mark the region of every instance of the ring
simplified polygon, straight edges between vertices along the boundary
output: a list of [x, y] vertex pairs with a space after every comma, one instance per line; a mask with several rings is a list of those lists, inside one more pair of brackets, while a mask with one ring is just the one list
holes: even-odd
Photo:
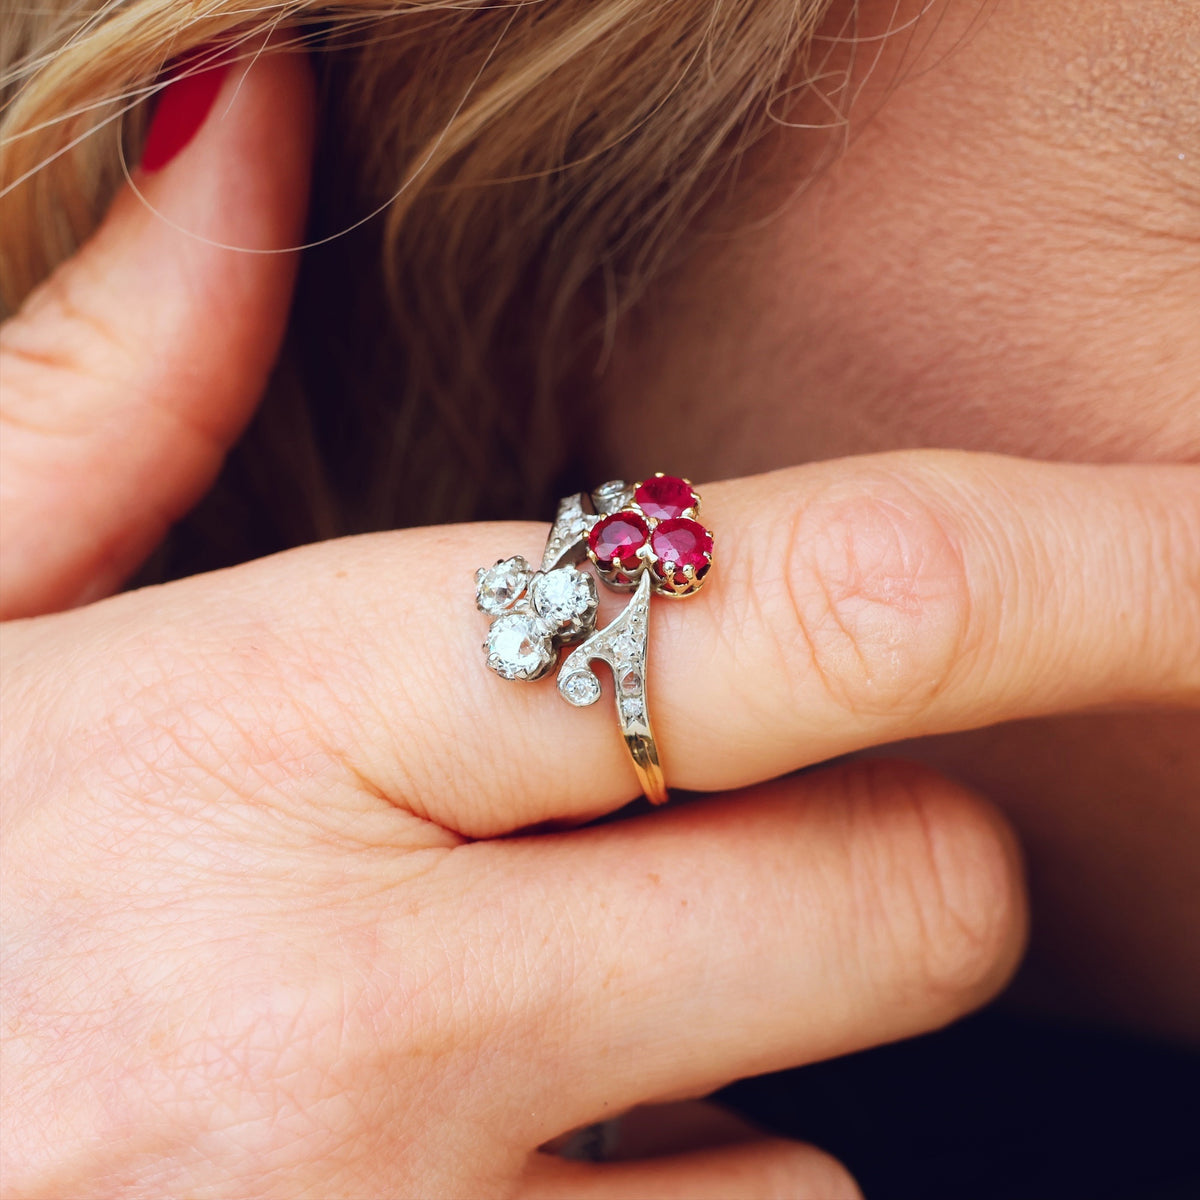
[[[655, 805], [669, 798], [647, 707], [646, 678], [650, 597], [655, 594], [676, 599], [696, 594], [712, 569], [713, 535], [699, 520], [700, 497], [689, 480], [660, 473], [632, 485], [616, 480], [562, 499], [537, 571], [521, 555], [508, 558], [475, 573], [477, 607], [493, 619], [484, 648], [488, 667], [507, 680], [535, 681], [555, 671], [563, 648], [579, 643], [562, 662], [558, 677], [558, 692], [571, 705], [582, 708], [599, 701], [603, 689], [592, 663], [606, 662], [613, 676], [618, 720], [643, 793]], [[595, 569], [597, 578], [611, 589], [633, 593], [625, 610], [608, 625], [597, 631], [598, 591], [595, 578], [580, 567], [587, 560]]]

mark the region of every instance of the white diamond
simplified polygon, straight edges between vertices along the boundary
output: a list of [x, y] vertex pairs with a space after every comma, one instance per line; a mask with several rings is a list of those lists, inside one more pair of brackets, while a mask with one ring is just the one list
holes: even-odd
[[534, 608], [545, 621], [554, 627], [566, 627], [572, 631], [591, 625], [587, 619], [597, 606], [596, 583], [590, 575], [570, 566], [535, 576], [531, 588]]
[[526, 680], [534, 679], [544, 672], [555, 659], [550, 633], [542, 622], [534, 617], [518, 614], [509, 614], [498, 618], [491, 626], [485, 648], [488, 653], [488, 666], [504, 678]]
[[636, 719], [641, 717], [643, 710], [640, 699], [634, 698], [622, 700], [621, 705], [622, 712], [626, 719]]
[[632, 500], [633, 488], [620, 480], [612, 480], [601, 485], [593, 491], [592, 498], [598, 513], [605, 515], [616, 511]]
[[528, 562], [520, 555], [499, 562], [489, 569], [481, 569], [476, 572], [477, 594], [477, 605], [483, 611], [491, 615], [498, 615], [511, 608], [526, 590], [532, 573]]
[[623, 660], [635, 660], [640, 656], [641, 648], [638, 641], [625, 633], [614, 640], [612, 648], [616, 655]]
[[594, 674], [585, 671], [566, 676], [559, 676], [558, 687], [563, 697], [574, 706], [583, 707], [594, 703], [601, 697], [601, 684]]

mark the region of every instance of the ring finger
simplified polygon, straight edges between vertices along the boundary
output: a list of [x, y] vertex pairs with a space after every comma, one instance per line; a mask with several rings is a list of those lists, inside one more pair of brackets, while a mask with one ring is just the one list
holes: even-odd
[[[652, 603], [647, 694], [669, 785], [710, 790], [739, 787], [866, 746], [1087, 706], [1136, 703], [1195, 704], [1200, 689], [1200, 470], [1193, 467], [1090, 467], [923, 451], [810, 466], [713, 487], [703, 514], [719, 538], [713, 578], [695, 600]], [[358, 798], [385, 799], [461, 834], [486, 837], [548, 819], [589, 815], [615, 808], [636, 794], [636, 781], [607, 701], [581, 711], [560, 702], [551, 684], [509, 683], [486, 671], [480, 647], [486, 625], [474, 608], [473, 568], [514, 552], [537, 558], [545, 526], [487, 525], [410, 531], [312, 547], [171, 587], [172, 608], [161, 591], [137, 594], [39, 622], [47, 630], [75, 621], [115, 626], [88, 630], [93, 644], [123, 644], [132, 626], [169, 694], [159, 699], [173, 710], [205, 713], [198, 736], [227, 762], [263, 753], [262, 745], [215, 745], [207, 714], [250, 711], [226, 730], [232, 739], [263, 718], [291, 731], [286, 754], [319, 771], [321, 803], [327, 803], [334, 769]], [[108, 657], [94, 673], [111, 675]]]

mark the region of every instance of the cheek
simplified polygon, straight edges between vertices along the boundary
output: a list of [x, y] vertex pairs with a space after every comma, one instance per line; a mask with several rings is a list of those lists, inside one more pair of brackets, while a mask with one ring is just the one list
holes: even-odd
[[670, 341], [696, 394], [735, 397], [749, 424], [730, 431], [733, 445], [765, 467], [805, 458], [928, 445], [1066, 459], [1194, 459], [1200, 456], [1200, 347], [1200, 247], [1161, 241], [1129, 225], [1110, 229], [1080, 207], [1053, 206], [1042, 177], [1017, 176], [1011, 141], [966, 164], [920, 152], [921, 135], [901, 124], [882, 122], [851, 156], [767, 227], [704, 264], [704, 279], [690, 282], [693, 299], [676, 309]]
[[[760, 320], [728, 332], [741, 353], [712, 361], [706, 347], [691, 369], [711, 379], [720, 378], [756, 420], [759, 451], [825, 457], [875, 450], [935, 446], [1074, 460], [1196, 459], [1200, 454], [1200, 412], [1193, 381], [1200, 377], [1200, 321], [1146, 281], [1124, 297], [1104, 279], [1106, 264], [1013, 229], [982, 234], [975, 226], [948, 231], [944, 236], [876, 211], [870, 217], [871, 234], [857, 236], [849, 229], [815, 256], [805, 247], [783, 247], [769, 258], [785, 267], [782, 280], [748, 280], [742, 311], [761, 313]], [[791, 444], [770, 446], [769, 430], [786, 431]], [[1143, 304], [1147, 292], [1160, 302]]]
[[[812, 163], [828, 160], [829, 142], [788, 128], [758, 151], [735, 211], [709, 216], [724, 236], [702, 241], [679, 275], [659, 288], [617, 354], [620, 393], [638, 398], [640, 428], [650, 441], [699, 457], [708, 474], [726, 475], [869, 450], [937, 446], [1082, 460], [1200, 459], [1200, 294], [1200, 210], [1175, 169], [1153, 167], [1168, 151], [1161, 119], [1136, 107], [1089, 104], [1077, 84], [1081, 31], [1039, 32], [1025, 6], [994, 7], [978, 30], [964, 26], [977, 4], [947, 5], [945, 23], [895, 86], [897, 62], [880, 62], [875, 78], [891, 81], [859, 102], [848, 146], [815, 177]], [[703, 419], [687, 430], [675, 417], [681, 407]]]
[[917, 230], [892, 211], [840, 215], [817, 251], [802, 242], [803, 222], [774, 231], [775, 242], [730, 264], [707, 264], [702, 278], [688, 280], [680, 303], [668, 294], [639, 337], [622, 347], [608, 385], [627, 407], [616, 420], [611, 466], [623, 470], [629, 444], [640, 444], [648, 463], [683, 462], [697, 479], [743, 475], [804, 461], [890, 449], [941, 447], [1080, 461], [1200, 461], [1200, 313], [1145, 282], [1123, 295], [1103, 278], [1106, 265], [1011, 230], [1003, 237], [966, 226], [939, 237], [929, 228]]

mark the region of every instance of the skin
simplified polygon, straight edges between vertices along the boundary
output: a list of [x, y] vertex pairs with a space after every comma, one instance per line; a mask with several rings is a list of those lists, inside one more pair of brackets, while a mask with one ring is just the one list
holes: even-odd
[[[705, 518], [720, 534], [722, 560], [698, 599], [655, 606], [650, 690], [669, 783], [713, 795], [600, 827], [563, 829], [626, 804], [636, 788], [609, 712], [568, 710], [548, 689], [510, 687], [480, 668], [482, 621], [462, 580], [499, 553], [539, 554], [545, 527], [504, 525], [418, 530], [312, 546], [222, 573], [52, 611], [107, 591], [162, 516], [191, 504], [250, 409], [287, 302], [288, 260], [237, 256], [168, 233], [126, 196], [97, 235], [3, 331], [5, 429], [0, 544], [4, 551], [2, 864], [4, 1185], [11, 1195], [683, 1197], [853, 1196], [853, 1181], [818, 1149], [755, 1139], [613, 1164], [568, 1164], [536, 1149], [569, 1129], [639, 1105], [701, 1095], [731, 1078], [844, 1053], [939, 1026], [995, 995], [1022, 956], [1027, 918], [1019, 848], [1005, 819], [976, 793], [925, 767], [888, 760], [799, 769], [890, 742], [1096, 706], [1194, 705], [1200, 689], [1200, 499], [1193, 467], [1060, 465], [978, 454], [911, 452], [794, 468], [704, 488]], [[304, 63], [270, 54], [230, 81], [196, 141], [160, 175], [138, 181], [174, 221], [221, 241], [293, 242], [310, 155]], [[210, 204], [196, 203], [198, 180], [213, 180]], [[237, 197], [261, 188], [253, 216]]]
[[[644, 446], [647, 465], [681, 462], [703, 478], [747, 474], [802, 461], [917, 446], [953, 447], [1078, 462], [1200, 463], [1200, 13], [1170, 0], [1081, 0], [1054, 6], [1019, 0], [902, 5], [861, 3], [859, 32], [870, 36], [915, 22], [844, 66], [859, 93], [844, 129], [781, 131], [761, 152], [731, 204], [711, 212], [682, 267], [653, 291], [619, 339], [604, 394], [629, 402], [606, 423], [615, 447]], [[1200, 918], [1200, 737], [1195, 706], [1169, 711], [1104, 712], [1009, 725], [902, 747], [989, 795], [1014, 819], [1029, 857], [1035, 919], [1030, 965], [1015, 995], [1039, 1008], [1187, 1039], [1200, 1039], [1200, 962], [1193, 949]], [[786, 116], [796, 124], [829, 122], [830, 109], [808, 93]], [[618, 462], [615, 448], [596, 464], [601, 476]], [[1148, 571], [1171, 569], [1161, 556]]]

